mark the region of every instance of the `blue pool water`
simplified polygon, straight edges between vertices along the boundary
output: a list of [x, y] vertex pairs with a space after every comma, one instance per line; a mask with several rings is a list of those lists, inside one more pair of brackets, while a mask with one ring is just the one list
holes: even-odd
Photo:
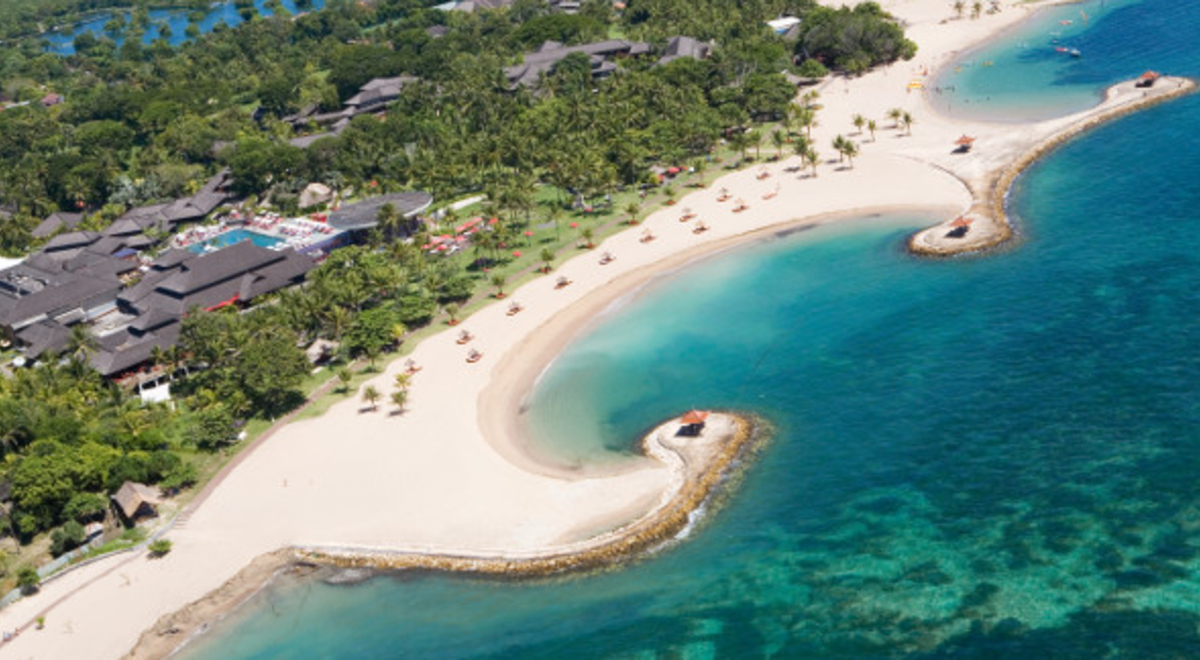
[[272, 236], [245, 229], [232, 229], [204, 242], [199, 242], [188, 246], [188, 250], [197, 253], [203, 253], [208, 246], [217, 249], [229, 246], [242, 241], [248, 240], [260, 247], [268, 248], [280, 244], [283, 240]]
[[[647, 426], [690, 406], [749, 409], [771, 420], [776, 433], [729, 501], [687, 540], [620, 571], [527, 584], [428, 574], [384, 576], [350, 588], [302, 579], [280, 581], [184, 653], [187, 660], [326, 658], [1055, 658], [1200, 658], [1200, 286], [1200, 153], [1186, 145], [1200, 129], [1200, 97], [1193, 96], [1122, 119], [1061, 148], [1019, 180], [1010, 202], [1023, 238], [1013, 249], [982, 258], [931, 261], [912, 258], [901, 247], [908, 232], [934, 219], [891, 215], [815, 229], [727, 253], [657, 282], [574, 344], [556, 361], [534, 394], [528, 420], [546, 450], [575, 461], [617, 460]], [[1199, 75], [1200, 54], [1191, 46], [1200, 24], [1200, 2], [1143, 0], [1091, 19], [1082, 39], [1118, 42], [1162, 70]], [[1100, 84], [1140, 73], [1122, 55], [1098, 73]], [[1031, 76], [1027, 93], [1035, 98], [1045, 90]], [[595, 429], [584, 435], [555, 433], [569, 427]]]
[[[43, 36], [47, 43], [47, 51], [61, 55], [70, 55], [74, 53], [74, 38], [87, 31], [99, 38], [109, 38], [119, 45], [125, 41], [122, 34], [110, 34], [104, 29], [115, 14], [104, 13], [77, 24], [71, 30], [52, 32]], [[173, 47], [189, 41], [186, 30], [190, 22], [188, 9], [153, 9], [149, 11], [150, 23], [142, 38], [142, 43], [148, 45], [161, 37], [161, 25], [166, 24], [170, 29], [170, 36], [166, 39]], [[220, 23], [232, 27], [244, 22], [232, 0], [213, 4], [203, 19], [196, 23], [202, 35], [209, 33]], [[273, 12], [265, 6], [267, 0], [254, 0], [254, 6], [259, 15], [266, 17], [272, 16]], [[293, 0], [280, 0], [284, 8], [290, 15], [300, 13]], [[326, 0], [312, 0], [310, 11], [323, 10]], [[131, 15], [126, 11], [118, 16], [128, 26]]]

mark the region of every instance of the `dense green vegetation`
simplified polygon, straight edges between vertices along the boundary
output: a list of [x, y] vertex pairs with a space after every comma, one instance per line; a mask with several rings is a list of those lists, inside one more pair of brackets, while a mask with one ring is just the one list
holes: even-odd
[[[301, 348], [319, 337], [341, 342], [343, 357], [374, 361], [441, 313], [454, 317], [484, 280], [498, 291], [516, 284], [506, 276], [553, 266], [556, 250], [576, 240], [574, 225], [563, 237], [564, 216], [595, 206], [609, 215], [638, 216], [637, 191], [660, 184], [651, 167], [675, 163], [703, 170], [723, 142], [747, 158], [767, 137], [755, 124], [781, 120], [786, 130], [771, 137], [780, 153], [787, 142], [816, 171], [817, 154], [795, 127], [811, 126], [815, 107], [792, 103], [796, 90], [780, 73], [830, 68], [851, 72], [913, 53], [901, 30], [874, 5], [838, 11], [819, 8], [810, 0], [635, 0], [618, 16], [606, 0], [588, 0], [578, 16], [552, 15], [540, 0], [519, 0], [507, 11], [467, 14], [430, 11], [421, 0], [382, 0], [372, 6], [334, 0], [326, 10], [298, 18], [254, 19], [235, 30], [222, 29], [179, 48], [95, 40], [67, 59], [44, 53], [33, 40], [0, 49], [0, 84], [11, 100], [36, 102], [0, 112], [0, 203], [16, 212], [0, 225], [0, 251], [17, 254], [35, 245], [28, 230], [53, 209], [86, 210], [88, 228], [100, 228], [132, 206], [190, 194], [219, 167], [231, 167], [238, 192], [295, 212], [298, 192], [313, 180], [344, 190], [429, 189], [440, 201], [485, 192], [485, 212], [498, 220], [453, 258], [431, 258], [419, 247], [430, 239], [423, 231], [411, 242], [398, 241], [404, 221], [388, 206], [368, 245], [338, 250], [310, 275], [306, 288], [281, 293], [251, 313], [195, 312], [187, 318], [178, 348], [156, 354], [155, 361], [176, 377], [177, 408], [144, 404], [86, 369], [87, 342], [80, 337], [64, 360], [0, 379], [0, 492], [8, 492], [3, 529], [25, 542], [46, 531], [55, 553], [82, 541], [82, 524], [105, 515], [109, 495], [127, 479], [177, 489], [197, 480], [197, 467], [232, 443], [246, 420], [275, 418], [298, 405], [309, 367]], [[512, 89], [502, 71], [544, 40], [581, 44], [614, 34], [662, 46], [671, 35], [688, 34], [718, 44], [711, 58], [653, 66], [655, 57], [622, 60], [620, 74], [595, 82], [586, 56], [566, 57], [537, 87]], [[286, 144], [293, 130], [279, 119], [309, 105], [332, 111], [370, 78], [404, 74], [416, 77], [384, 118], [357, 117], [343, 133], [302, 150]], [[783, 40], [763, 24], [784, 13], [806, 19], [798, 42]], [[47, 108], [35, 101], [53, 90], [67, 102]], [[77, 11], [83, 4], [46, 2], [45, 11]], [[590, 245], [599, 224], [579, 228], [578, 241]], [[436, 39], [426, 29], [436, 24], [447, 29]]]

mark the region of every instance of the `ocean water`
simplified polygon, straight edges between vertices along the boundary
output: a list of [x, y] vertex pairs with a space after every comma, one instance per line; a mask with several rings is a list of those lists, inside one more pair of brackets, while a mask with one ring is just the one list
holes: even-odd
[[[65, 56], [75, 54], [74, 39], [81, 34], [89, 32], [99, 38], [110, 38], [119, 46], [124, 42], [124, 35], [107, 33], [105, 27], [115, 14], [103, 13], [81, 22], [65, 30], [57, 30], [43, 35], [49, 52]], [[147, 46], [161, 37], [161, 24], [167, 24], [170, 28], [170, 36], [166, 39], [173, 47], [189, 41], [186, 30], [190, 22], [190, 9], [150, 9], [150, 22], [142, 38], [142, 43]], [[205, 17], [196, 24], [202, 34], [210, 33], [219, 23], [232, 27], [244, 22], [232, 0], [221, 2], [214, 2]], [[261, 16], [269, 17], [275, 15], [266, 5], [266, 0], [254, 0], [254, 7]], [[293, 0], [280, 0], [287, 13], [294, 15], [300, 13]], [[323, 10], [326, 0], [312, 0], [310, 11]], [[120, 14], [121, 20], [128, 25], [131, 16], [128, 11]]]
[[[1022, 22], [998, 38], [966, 53], [955, 66], [941, 70], [930, 85], [930, 101], [939, 112], [952, 116], [993, 121], [1039, 120], [1078, 112], [1098, 103], [1106, 87], [1135, 76], [1148, 69], [1171, 72], [1181, 63], [1170, 51], [1170, 45], [1186, 27], [1170, 24], [1171, 7], [1184, 5], [1183, 0], [1086, 0], [1044, 8], [1031, 20]], [[1079, 58], [1057, 50], [1061, 48], [1078, 50]], [[1139, 36], [1139, 47], [1131, 47], [1131, 36]], [[1162, 9], [1147, 11], [1149, 4]], [[1152, 43], [1160, 36], [1163, 43]], [[1003, 11], [1017, 11], [1009, 6]]]
[[[533, 396], [530, 422], [545, 450], [569, 460], [618, 460], [643, 429], [690, 406], [747, 409], [770, 419], [776, 434], [730, 498], [684, 541], [615, 572], [529, 583], [482, 580], [425, 573], [382, 576], [351, 588], [304, 579], [282, 580], [182, 653], [187, 660], [325, 658], [1025, 658], [1200, 658], [1200, 205], [1200, 152], [1187, 146], [1200, 127], [1200, 95], [1126, 117], [1065, 146], [1021, 177], [1011, 200], [1023, 240], [992, 256], [935, 261], [910, 258], [901, 247], [909, 230], [933, 219], [890, 215], [800, 232], [719, 255], [658, 282], [603, 319], [556, 361]], [[1090, 20], [1086, 39], [1123, 39], [1128, 49], [1174, 72], [1200, 75], [1200, 53], [1188, 52], [1200, 22], [1200, 4], [1169, 0], [1143, 0]], [[577, 437], [553, 433], [568, 420], [594, 420], [594, 432]], [[1131, 73], [1103, 71], [1112, 80]]]

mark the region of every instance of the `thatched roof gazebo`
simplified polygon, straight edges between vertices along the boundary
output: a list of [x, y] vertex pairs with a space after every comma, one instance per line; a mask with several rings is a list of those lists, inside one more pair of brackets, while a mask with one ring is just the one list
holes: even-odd
[[144, 484], [126, 481], [112, 497], [112, 499], [124, 517], [130, 521], [134, 521], [141, 517], [157, 515], [156, 507], [161, 501], [157, 489]]

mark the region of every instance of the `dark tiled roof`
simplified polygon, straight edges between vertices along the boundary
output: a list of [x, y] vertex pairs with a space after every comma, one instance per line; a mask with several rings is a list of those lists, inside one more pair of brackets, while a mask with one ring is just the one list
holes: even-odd
[[402, 216], [409, 217], [424, 210], [432, 203], [433, 197], [428, 193], [417, 190], [374, 197], [366, 200], [346, 205], [331, 213], [328, 218], [328, 224], [338, 230], [349, 230], [369, 228], [376, 226], [379, 209], [390, 202]]
[[679, 58], [689, 58], [699, 60], [706, 58], [710, 54], [712, 49], [710, 45], [687, 36], [676, 36], [669, 40], [662, 57], [657, 61], [655, 65], [664, 65]]
[[56, 353], [60, 352], [66, 348], [69, 342], [70, 332], [67, 328], [57, 322], [46, 320], [27, 326], [16, 333], [19, 340], [28, 346], [22, 351], [28, 358], [36, 358], [49, 351]]
[[56, 236], [43, 246], [42, 252], [50, 252], [86, 246], [96, 242], [101, 236], [99, 233], [87, 231], [65, 233]]
[[289, 140], [289, 145], [302, 149], [306, 149], [319, 140], [327, 138], [333, 138], [337, 136], [336, 133], [330, 132], [326, 132], [294, 138]]
[[75, 228], [83, 219], [83, 214], [78, 213], [54, 212], [41, 222], [31, 233], [35, 238], [45, 238], [64, 228], [71, 230]]
[[101, 233], [106, 236], [127, 236], [136, 234], [140, 234], [143, 228], [139, 223], [130, 218], [123, 217], [116, 220]]
[[378, 106], [398, 98], [404, 86], [419, 80], [414, 77], [404, 75], [390, 78], [377, 78], [370, 81], [361, 87], [359, 92], [345, 102], [345, 106], [353, 108]]
[[607, 40], [578, 46], [565, 47], [557, 42], [549, 41], [544, 43], [535, 51], [524, 56], [523, 63], [505, 68], [505, 75], [511, 83], [531, 86], [536, 84], [542, 74], [550, 72], [557, 63], [572, 53], [582, 53], [589, 56], [593, 63], [593, 71], [595, 75], [606, 75], [616, 69], [615, 65], [602, 66], [605, 59], [613, 56], [622, 55], [636, 56], [646, 54], [651, 50], [648, 43], [619, 40]]

